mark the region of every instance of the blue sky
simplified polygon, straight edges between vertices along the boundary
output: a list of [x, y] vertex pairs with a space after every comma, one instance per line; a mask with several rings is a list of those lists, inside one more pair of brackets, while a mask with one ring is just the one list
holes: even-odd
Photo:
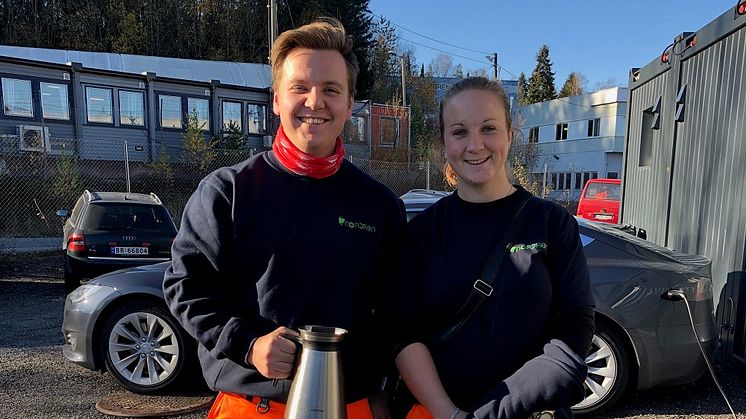
[[[682, 32], [698, 30], [727, 10], [732, 10], [737, 2], [730, 0], [648, 0], [598, 1], [564, 0], [553, 1], [475, 0], [370, 0], [369, 7], [373, 14], [385, 17], [397, 25], [402, 42], [414, 47], [417, 63], [428, 65], [438, 52], [424, 45], [453, 54], [454, 66], [460, 62], [466, 71], [482, 67], [492, 74], [492, 67], [487, 61], [484, 52], [497, 52], [499, 65], [516, 76], [522, 71], [529, 76], [535, 65], [535, 57], [542, 44], [548, 44], [558, 90], [571, 71], [578, 71], [586, 77], [588, 89], [612, 79], [619, 85], [627, 86], [630, 67], [643, 67], [656, 57]], [[456, 48], [423, 37], [418, 34], [460, 47]], [[510, 74], [503, 72], [500, 78], [513, 78]]]

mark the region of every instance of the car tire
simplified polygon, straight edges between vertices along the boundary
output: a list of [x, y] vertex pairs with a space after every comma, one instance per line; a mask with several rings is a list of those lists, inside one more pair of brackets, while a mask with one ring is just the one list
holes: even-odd
[[193, 384], [198, 381], [193, 380], [196, 361], [195, 343], [165, 308], [149, 302], [129, 302], [117, 308], [108, 316], [100, 334], [99, 346], [108, 372], [120, 386], [134, 393], [147, 394], [178, 388], [188, 383]]
[[587, 357], [588, 373], [584, 385], [586, 396], [583, 400], [572, 408], [576, 417], [596, 417], [599, 413], [615, 404], [624, 393], [629, 380], [630, 362], [630, 357], [621, 338], [602, 322], [597, 322], [591, 348]]
[[72, 267], [69, 256], [65, 254], [64, 259], [63, 278], [65, 290], [68, 292], [71, 292], [77, 288], [80, 284], [80, 278], [73, 272]]

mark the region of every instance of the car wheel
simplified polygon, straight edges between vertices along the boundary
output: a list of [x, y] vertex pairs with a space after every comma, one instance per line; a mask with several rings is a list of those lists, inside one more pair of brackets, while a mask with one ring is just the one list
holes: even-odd
[[73, 272], [69, 256], [65, 255], [64, 260], [63, 276], [64, 286], [66, 291], [71, 292], [77, 288], [80, 284], [80, 278]]
[[629, 357], [621, 340], [605, 324], [598, 322], [596, 326], [596, 331], [593, 338], [590, 352], [586, 359], [588, 367], [588, 375], [585, 380], [584, 387], [586, 394], [585, 399], [572, 408], [576, 416], [594, 416], [613, 405], [624, 394], [629, 378]]
[[136, 393], [152, 393], [178, 386], [188, 381], [194, 361], [194, 351], [186, 346], [194, 343], [178, 325], [176, 321], [166, 309], [146, 302], [130, 302], [116, 309], [107, 319], [100, 336], [100, 345], [105, 361], [106, 369], [122, 387]]

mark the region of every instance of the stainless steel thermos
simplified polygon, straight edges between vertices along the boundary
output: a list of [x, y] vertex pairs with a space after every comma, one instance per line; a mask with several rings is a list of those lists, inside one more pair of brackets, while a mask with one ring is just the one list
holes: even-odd
[[344, 393], [344, 387], [340, 345], [343, 338], [347, 331], [340, 328], [310, 325], [300, 329], [300, 338], [294, 338], [302, 347], [295, 375], [290, 390], [285, 412], [285, 419], [347, 419], [347, 414]]

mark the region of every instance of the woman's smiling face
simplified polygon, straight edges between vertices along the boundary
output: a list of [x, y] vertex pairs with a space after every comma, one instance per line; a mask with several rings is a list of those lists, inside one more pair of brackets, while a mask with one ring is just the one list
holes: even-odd
[[448, 99], [443, 108], [443, 136], [446, 158], [458, 177], [460, 190], [466, 193], [470, 190], [475, 193], [491, 191], [508, 183], [505, 166], [511, 142], [510, 130], [503, 107], [496, 96], [490, 91], [470, 89], [458, 93]]

